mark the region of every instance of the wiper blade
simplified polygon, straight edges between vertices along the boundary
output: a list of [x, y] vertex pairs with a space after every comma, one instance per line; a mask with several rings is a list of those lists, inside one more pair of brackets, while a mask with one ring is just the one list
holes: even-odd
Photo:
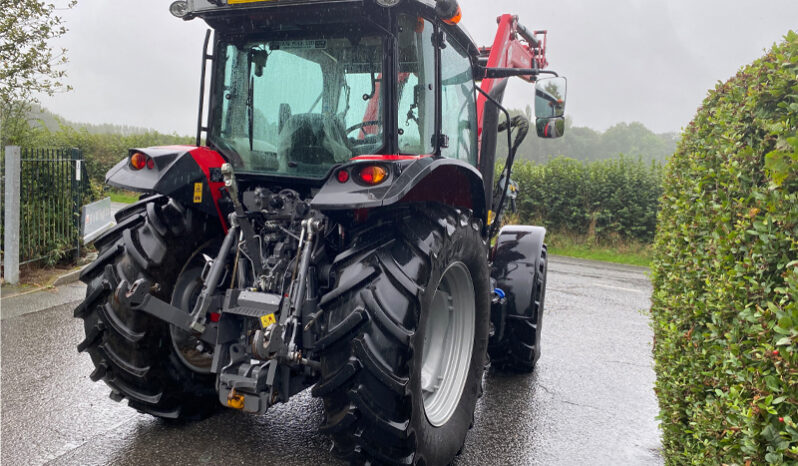
[[248, 126], [248, 132], [249, 148], [251, 152], [253, 149], [253, 140], [254, 118], [254, 79], [252, 76], [250, 79], [246, 104], [247, 108]]

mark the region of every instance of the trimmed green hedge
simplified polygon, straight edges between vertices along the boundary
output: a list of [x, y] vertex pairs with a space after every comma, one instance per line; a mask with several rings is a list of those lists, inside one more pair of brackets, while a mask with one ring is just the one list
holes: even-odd
[[778, 46], [711, 92], [686, 130], [677, 151], [667, 166], [655, 245], [652, 309], [655, 338], [654, 353], [664, 450], [668, 464], [750, 464], [798, 462], [798, 208], [798, 35], [792, 32]]
[[63, 124], [58, 131], [51, 131], [46, 128], [38, 128], [32, 131], [25, 145], [31, 147], [72, 147], [80, 149], [83, 153], [91, 180], [94, 184], [102, 186], [107, 172], [117, 163], [127, 157], [129, 149], [163, 145], [182, 144], [193, 145], [195, 141], [193, 137], [163, 134], [154, 131], [140, 134], [123, 135], [119, 134], [91, 134], [85, 128], [75, 129]]
[[644, 242], [651, 242], [654, 236], [658, 201], [661, 193], [662, 170], [658, 162], [646, 163], [637, 158], [619, 157], [612, 159], [589, 162], [584, 162], [562, 157], [555, 158], [544, 164], [522, 161], [517, 162], [513, 169], [512, 179], [520, 183], [517, 203], [521, 224], [542, 224], [553, 231], [587, 236], [598, 240], [633, 239]]

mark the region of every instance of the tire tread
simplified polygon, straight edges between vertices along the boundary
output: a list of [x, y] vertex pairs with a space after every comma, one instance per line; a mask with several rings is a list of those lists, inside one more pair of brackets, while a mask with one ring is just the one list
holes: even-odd
[[[95, 367], [89, 377], [94, 381], [104, 380], [111, 389], [111, 398], [117, 401], [127, 399], [131, 408], [160, 417], [202, 418], [213, 412], [218, 405], [212, 379], [192, 372], [181, 363], [172, 349], [168, 324], [144, 313], [124, 307], [114, 296], [120, 284], [142, 278], [161, 285], [159, 297], [167, 299], [182, 262], [211, 231], [199, 217], [190, 215], [191, 211], [183, 210], [186, 215], [174, 215], [182, 211], [174, 207], [174, 201], [156, 194], [129, 206], [115, 214], [118, 225], [107, 232], [95, 243], [99, 251], [99, 257], [81, 273], [80, 279], [87, 284], [86, 299], [75, 308], [74, 315], [84, 320], [86, 337], [78, 346], [78, 350], [89, 353]], [[195, 234], [188, 238], [172, 234], [176, 231], [189, 231]], [[168, 252], [170, 261], [162, 261]]]

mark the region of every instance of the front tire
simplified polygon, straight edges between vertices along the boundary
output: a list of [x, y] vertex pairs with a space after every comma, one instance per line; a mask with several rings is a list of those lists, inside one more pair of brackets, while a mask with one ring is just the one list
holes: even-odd
[[505, 292], [507, 297], [507, 311], [504, 322], [503, 334], [494, 336], [491, 340], [488, 349], [491, 360], [491, 366], [500, 371], [523, 373], [532, 373], [541, 354], [541, 335], [544, 310], [548, 259], [547, 248], [544, 242], [545, 231], [542, 227], [521, 226], [503, 227], [498, 237], [493, 265], [497, 286]]
[[485, 366], [489, 327], [489, 274], [486, 243], [481, 235], [482, 225], [468, 213], [430, 203], [384, 214], [383, 218], [370, 221], [371, 226], [358, 234], [349, 249], [338, 255], [333, 264], [335, 287], [322, 298], [321, 305], [326, 317], [324, 333], [316, 348], [321, 353], [322, 379], [313, 389], [313, 394], [324, 398], [326, 421], [321, 429], [333, 436], [334, 452], [354, 463], [369, 461], [385, 464], [445, 465], [450, 463], [462, 448], [473, 418]]
[[184, 364], [172, 343], [169, 324], [141, 311], [134, 311], [122, 305], [116, 296], [122, 283], [132, 283], [143, 277], [154, 285], [149, 292], [168, 303], [182, 268], [204, 240], [218, 236], [219, 232], [207, 218], [185, 208], [165, 196], [151, 196], [116, 213], [117, 225], [95, 241], [99, 254], [97, 259], [82, 272], [80, 279], [87, 284], [86, 299], [75, 309], [74, 316], [83, 319], [86, 337], [78, 346], [79, 352], [88, 352], [95, 366], [90, 378], [94, 381], [103, 380], [111, 389], [111, 398], [117, 401], [127, 399], [130, 407], [163, 418], [202, 418], [212, 413], [217, 407], [214, 376], [193, 371]]

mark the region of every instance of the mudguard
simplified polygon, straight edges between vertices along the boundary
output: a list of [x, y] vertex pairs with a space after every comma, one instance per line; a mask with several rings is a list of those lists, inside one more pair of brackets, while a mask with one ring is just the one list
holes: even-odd
[[[472, 166], [460, 160], [435, 157], [395, 156], [375, 156], [356, 159], [335, 169], [311, 202], [311, 207], [323, 211], [366, 209], [388, 206], [400, 202], [412, 202], [431, 201], [440, 202], [451, 206], [472, 209], [476, 217], [486, 222], [487, 209], [481, 174]], [[359, 181], [354, 175], [361, 165], [382, 165], [390, 172], [387, 180], [376, 186], [369, 186]], [[349, 175], [344, 182], [339, 181], [337, 173], [345, 170]]]
[[[495, 286], [504, 293], [506, 300], [504, 304], [493, 304], [491, 311], [491, 320], [494, 326], [494, 341], [501, 341], [504, 336], [505, 325], [508, 319], [523, 319], [533, 321], [537, 326], [539, 336], [542, 320], [542, 310], [538, 301], [546, 290], [537, 288], [541, 286], [538, 279], [538, 274], [544, 274], [546, 257], [542, 255], [546, 230], [542, 227], [521, 225], [504, 226], [499, 232], [492, 255], [491, 277], [495, 280]], [[541, 345], [535, 344], [536, 360], [539, 355]], [[545, 288], [545, 280], [542, 285]]]
[[162, 194], [173, 198], [184, 206], [197, 209], [210, 215], [219, 217], [222, 224], [226, 229], [226, 220], [219, 206], [219, 202], [224, 184], [220, 168], [225, 161], [219, 153], [204, 147], [186, 146], [165, 146], [129, 150], [131, 155], [136, 152], [144, 153], [153, 160], [152, 168], [147, 167], [135, 171], [130, 165], [128, 157], [122, 160], [106, 174], [106, 183], [112, 186], [137, 192]]
[[[433, 201], [473, 210], [474, 216], [487, 223], [487, 208], [481, 175], [477, 169], [465, 162], [459, 160], [427, 156], [367, 156], [357, 158], [333, 169], [311, 201], [311, 207], [323, 211], [340, 211], [384, 207], [400, 202], [414, 202]], [[226, 222], [222, 212], [229, 209], [220, 208], [221, 190], [224, 185], [220, 168], [225, 161], [219, 153], [205, 147], [183, 146], [167, 146], [130, 150], [148, 155], [154, 162], [153, 167], [134, 171], [127, 158], [111, 169], [106, 176], [106, 184], [138, 192], [162, 194], [174, 198], [185, 206], [197, 208], [210, 215], [218, 215], [226, 229]], [[375, 186], [365, 185], [354, 175], [361, 166], [374, 164], [385, 167], [389, 174], [385, 181]], [[343, 183], [337, 175], [341, 170], [350, 174]]]

